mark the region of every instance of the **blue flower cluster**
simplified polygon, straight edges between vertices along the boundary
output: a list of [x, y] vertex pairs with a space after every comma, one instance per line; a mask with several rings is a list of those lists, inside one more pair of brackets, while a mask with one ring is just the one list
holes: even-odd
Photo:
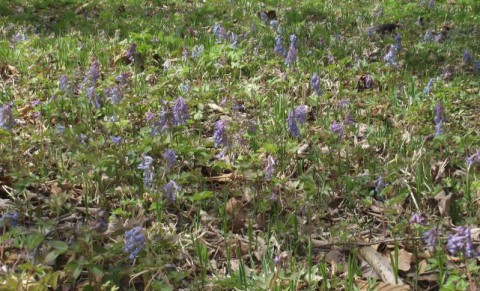
[[140, 227], [136, 227], [126, 232], [124, 236], [125, 242], [124, 251], [129, 254], [128, 256], [130, 260], [134, 260], [139, 254], [141, 250], [145, 247], [146, 241], [145, 235], [143, 233], [143, 229]]

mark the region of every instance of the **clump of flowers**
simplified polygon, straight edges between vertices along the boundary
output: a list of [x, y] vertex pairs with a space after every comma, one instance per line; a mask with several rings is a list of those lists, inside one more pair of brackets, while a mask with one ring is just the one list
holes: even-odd
[[[161, 112], [157, 115], [157, 119], [154, 121], [152, 130], [151, 134], [154, 135], [163, 132], [168, 129], [174, 126], [184, 125], [189, 117], [189, 110], [186, 101], [183, 97], [178, 97], [173, 103], [173, 109], [170, 105], [166, 100], [161, 101], [163, 104]], [[155, 115], [151, 112], [147, 118], [147, 122], [152, 119], [156, 116]]]
[[423, 90], [423, 94], [426, 95], [430, 94], [433, 89], [434, 84], [436, 81], [436, 79], [435, 78], [431, 78], [428, 82], [424, 89]]
[[423, 42], [431, 42], [433, 38], [433, 35], [431, 29], [428, 29], [425, 33], [423, 37]]
[[423, 238], [424, 242], [427, 246], [432, 248], [435, 249], [437, 244], [438, 234], [438, 228], [436, 227], [434, 227], [430, 229], [430, 230], [423, 233]]
[[176, 201], [176, 195], [177, 193], [180, 189], [178, 185], [177, 185], [175, 181], [171, 180], [164, 186], [165, 195], [166, 199], [172, 203], [175, 203]]
[[270, 155], [267, 159], [265, 165], [265, 180], [268, 181], [270, 180], [275, 170], [275, 166], [276, 162], [274, 158]]
[[285, 64], [290, 66], [294, 64], [296, 60], [297, 56], [297, 49], [298, 39], [295, 35], [291, 35], [290, 38], [291, 43], [285, 59]]
[[180, 96], [181, 97], [177, 98], [174, 102], [173, 111], [173, 124], [176, 125], [185, 125], [187, 120], [189, 117], [189, 109], [184, 98]]
[[17, 227], [18, 225], [18, 213], [16, 212], [9, 212], [1, 214], [3, 215], [0, 218], [0, 234], [4, 226], [8, 226]]
[[100, 108], [102, 104], [101, 105], [102, 102], [101, 97], [96, 94], [96, 90], [97, 82], [100, 76], [99, 68], [100, 64], [99, 64], [98, 60], [95, 59], [92, 63], [90, 68], [88, 69], [86, 73], [83, 81], [81, 85], [81, 89], [84, 90], [89, 100], [90, 104], [94, 105], [95, 107]]
[[201, 57], [204, 50], [204, 46], [202, 45], [198, 45], [200, 46], [194, 46], [191, 53], [192, 58], [197, 59], [199, 59]]
[[126, 232], [124, 236], [125, 242], [124, 251], [127, 253], [130, 260], [133, 260], [138, 257], [139, 254], [141, 250], [145, 247], [146, 241], [145, 235], [143, 233], [143, 229], [140, 227], [134, 227], [134, 228]]
[[105, 96], [108, 100], [109, 98], [113, 104], [116, 105], [120, 104], [121, 99], [123, 98], [123, 94], [120, 89], [119, 86], [111, 86], [113, 87], [106, 88], [105, 91]]
[[424, 219], [420, 213], [414, 213], [409, 220], [409, 223], [412, 224], [418, 224], [422, 225], [424, 223]]
[[12, 105], [10, 104], [4, 104], [4, 105], [0, 107], [0, 127], [4, 129], [5, 130], [10, 131], [13, 127], [15, 124], [15, 122], [12, 109]]
[[285, 57], [287, 53], [287, 52], [284, 46], [283, 45], [282, 38], [279, 34], [275, 39], [274, 53], [283, 57]]
[[123, 141], [123, 138], [119, 136], [113, 136], [112, 135], [111, 140], [113, 143], [118, 145], [119, 144]]
[[435, 115], [434, 119], [435, 127], [435, 135], [437, 136], [442, 134], [443, 132], [443, 123], [445, 119], [444, 114], [444, 108], [442, 102], [439, 102], [435, 107]]
[[154, 169], [152, 163], [153, 165], [153, 158], [149, 156], [144, 156], [141, 163], [137, 166], [137, 169], [142, 170], [144, 171], [144, 175], [143, 182], [144, 180], [144, 185], [147, 189], [151, 189], [153, 188], [154, 180]]
[[66, 75], [62, 75], [59, 80], [59, 86], [60, 90], [67, 92], [70, 91], [70, 85], [68, 83], [68, 77]]
[[468, 166], [472, 166], [475, 162], [480, 163], [480, 150], [477, 150], [477, 152], [466, 159], [467, 164]]
[[226, 129], [226, 125], [224, 120], [218, 120], [215, 124], [215, 128], [213, 136], [215, 147], [219, 147], [221, 145], [227, 145], [228, 141], [227, 142]]
[[163, 155], [164, 160], [168, 163], [167, 164], [168, 169], [169, 169], [173, 168], [176, 164], [177, 162], [176, 155], [175, 151], [171, 149], [166, 149]]
[[126, 51], [125, 56], [129, 61], [131, 63], [136, 63], [134, 62], [138, 59], [137, 44], [133, 42], [130, 45], [129, 49]]
[[446, 247], [448, 251], [451, 255], [455, 255], [459, 252], [462, 252], [466, 258], [470, 258], [474, 257], [478, 255], [477, 249], [473, 246], [471, 238], [471, 232], [470, 228], [466, 227], [458, 227], [453, 229], [455, 233], [448, 238]]
[[343, 124], [341, 123], [337, 123], [333, 122], [335, 123], [331, 123], [330, 127], [330, 131], [335, 134], [337, 134], [339, 139], [341, 139], [343, 137], [344, 131]]
[[320, 79], [317, 73], [314, 73], [311, 79], [311, 83], [312, 89], [319, 97], [322, 93], [319, 87], [320, 83]]
[[299, 137], [301, 136], [300, 131], [298, 124], [304, 124], [306, 121], [306, 117], [308, 109], [308, 106], [304, 105], [300, 105], [290, 112], [287, 118], [288, 129], [290, 133], [293, 137]]
[[468, 65], [472, 63], [473, 62], [473, 58], [471, 54], [468, 50], [465, 50], [463, 53], [462, 58], [465, 65]]
[[399, 47], [396, 45], [391, 45], [388, 52], [384, 57], [383, 60], [388, 64], [386, 65], [390, 65], [394, 67], [398, 67], [397, 59], [397, 55], [399, 51]]

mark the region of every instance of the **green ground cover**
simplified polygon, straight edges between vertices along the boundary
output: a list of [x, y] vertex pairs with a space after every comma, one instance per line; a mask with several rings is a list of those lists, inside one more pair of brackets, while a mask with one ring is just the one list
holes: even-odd
[[426, 1], [237, 1], [3, 0], [0, 6], [0, 290], [55, 290], [63, 288], [87, 290], [315, 290], [474, 290], [480, 285], [477, 246], [480, 241], [480, 176], [479, 100], [480, 54], [480, 1], [470, 0]]

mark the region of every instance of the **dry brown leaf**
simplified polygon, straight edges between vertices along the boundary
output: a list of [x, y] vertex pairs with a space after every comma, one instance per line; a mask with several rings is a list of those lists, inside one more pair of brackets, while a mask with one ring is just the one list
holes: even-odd
[[359, 249], [359, 253], [363, 258], [366, 261], [370, 264], [382, 279], [386, 283], [397, 285], [402, 285], [404, 284], [401, 278], [397, 278], [397, 283], [395, 279], [395, 275], [393, 269], [388, 260], [381, 256], [381, 254], [377, 252], [372, 248], [368, 246], [364, 246]]
[[[398, 269], [405, 272], [409, 271], [411, 268], [411, 264], [413, 261], [413, 254], [410, 253], [402, 249], [401, 248], [398, 252]], [[392, 250], [391, 255], [394, 256], [394, 251], [393, 252]]]
[[380, 282], [374, 285], [376, 286], [371, 286], [368, 281], [361, 280], [357, 280], [356, 279], [355, 284], [360, 290], [364, 291], [368, 290], [385, 291], [407, 291], [412, 290], [412, 288], [406, 285], [394, 285], [386, 283]]
[[233, 175], [233, 173], [227, 173], [229, 174], [219, 175], [221, 176], [208, 177], [205, 179], [210, 182], [228, 182], [232, 181]]
[[238, 213], [242, 211], [241, 209], [242, 207], [241, 203], [234, 197], [233, 197], [229, 199], [226, 204], [226, 213], [231, 216], [235, 216], [239, 214]]
[[208, 105], [206, 106], [214, 111], [220, 112], [221, 113], [225, 113], [225, 112], [224, 108], [218, 105], [213, 103], [208, 103], [210, 104], [206, 104]]
[[8, 64], [4, 64], [4, 65], [0, 67], [0, 74], [3, 80], [4, 79], [8, 79], [14, 77], [16, 77], [20, 75], [18, 70], [15, 67]]
[[451, 202], [452, 194], [446, 195], [445, 191], [442, 190], [434, 197], [435, 199], [438, 203], [438, 207], [441, 215], [444, 216], [449, 216], [450, 202]]

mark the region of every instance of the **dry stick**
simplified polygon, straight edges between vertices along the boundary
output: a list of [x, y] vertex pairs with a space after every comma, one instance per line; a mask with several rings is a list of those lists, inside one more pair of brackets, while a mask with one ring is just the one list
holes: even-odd
[[468, 262], [466, 258], [465, 260], [465, 267], [469, 284], [470, 291], [474, 291], [476, 290], [471, 273], [468, 266]]
[[[344, 245], [349, 246], [369, 246], [384, 243], [392, 243], [396, 241], [398, 242], [412, 240], [421, 240], [424, 238], [422, 237], [410, 237], [406, 238], [400, 238], [394, 239], [396, 238], [387, 239], [371, 242], [363, 242], [359, 241], [355, 242], [334, 242], [330, 243], [321, 241], [319, 240], [312, 240], [313, 243], [315, 247], [322, 247], [326, 248], [334, 246]], [[447, 239], [447, 237], [438, 237], [437, 239], [443, 240]]]

